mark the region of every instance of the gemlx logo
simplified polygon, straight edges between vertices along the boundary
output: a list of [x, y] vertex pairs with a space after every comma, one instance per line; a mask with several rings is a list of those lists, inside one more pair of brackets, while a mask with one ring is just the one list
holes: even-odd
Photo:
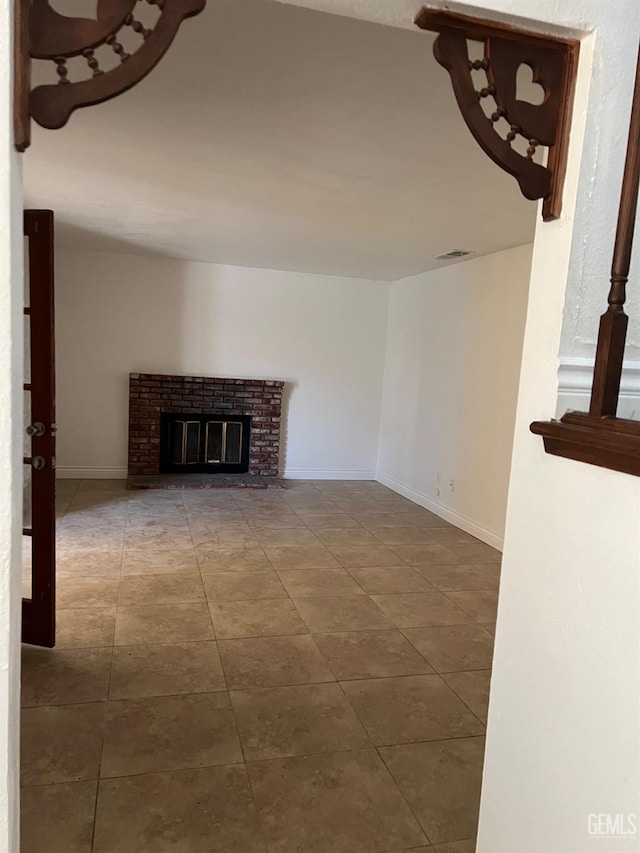
[[588, 815], [588, 832], [590, 836], [613, 837], [627, 837], [636, 835], [638, 827], [638, 816], [632, 813], [628, 814], [620, 813], [613, 814], [609, 813], [593, 813]]

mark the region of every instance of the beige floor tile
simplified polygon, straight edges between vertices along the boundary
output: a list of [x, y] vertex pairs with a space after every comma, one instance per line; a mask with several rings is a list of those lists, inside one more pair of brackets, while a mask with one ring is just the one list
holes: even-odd
[[480, 562], [478, 563], [473, 563], [480, 568], [498, 585], [501, 577], [501, 563], [484, 563]]
[[422, 655], [427, 659], [437, 672], [450, 672], [474, 670], [483, 670], [491, 667], [493, 652], [493, 637], [479, 625], [470, 624], [446, 626], [405, 629], [405, 635]]
[[109, 699], [124, 699], [206, 692], [225, 691], [226, 685], [215, 641], [198, 642], [128, 646], [116, 647], [113, 651], [112, 669], [109, 695]]
[[96, 779], [99, 773], [106, 703], [100, 702], [23, 709], [21, 721], [21, 781], [24, 786], [39, 785]]
[[439, 675], [422, 675], [341, 682], [345, 693], [375, 744], [383, 745], [461, 737], [483, 734], [484, 728], [466, 706], [443, 681]]
[[432, 672], [432, 668], [399, 631], [392, 630], [315, 634], [314, 640], [336, 677], [341, 680], [420, 674]]
[[287, 594], [275, 571], [260, 571], [252, 572], [246, 571], [244, 572], [228, 572], [211, 574], [207, 573], [202, 575], [203, 583], [207, 598], [210, 602], [286, 598]]
[[185, 512], [165, 514], [155, 513], [150, 518], [133, 515], [128, 516], [125, 530], [127, 537], [138, 534], [142, 536], [154, 536], [166, 533], [173, 535], [190, 536], [191, 531]]
[[204, 573], [226, 572], [233, 571], [248, 571], [271, 570], [272, 566], [261, 546], [257, 542], [248, 546], [237, 548], [227, 548], [197, 549], [197, 557], [200, 570]]
[[102, 577], [65, 577], [60, 579], [56, 590], [57, 605], [60, 609], [81, 608], [99, 608], [117, 605], [120, 578]]
[[59, 538], [65, 537], [82, 539], [88, 536], [98, 536], [102, 538], [117, 537], [122, 537], [126, 524], [126, 515], [124, 511], [118, 510], [87, 509], [77, 512], [73, 510], [73, 505], [69, 505], [70, 510], [60, 524], [59, 529]]
[[334, 676], [310, 636], [280, 636], [251, 639], [235, 639], [219, 641], [218, 645], [229, 689], [250, 689], [258, 687], [285, 686], [289, 685], [335, 681]]
[[182, 499], [186, 492], [175, 490], [157, 490], [131, 489], [127, 491], [127, 502], [130, 512], [140, 507], [157, 506], [167, 507], [175, 504], [184, 508], [186, 502]]
[[474, 737], [381, 748], [380, 753], [429, 838], [434, 844], [476, 837], [484, 748], [484, 738]]
[[295, 603], [302, 617], [312, 633], [383, 629], [392, 627], [392, 623], [368, 596], [346, 596], [303, 598], [297, 598]]
[[129, 575], [122, 577], [120, 586], [119, 605], [123, 606], [186, 603], [205, 601], [205, 595], [200, 575], [195, 572], [190, 573]]
[[251, 527], [241, 509], [226, 508], [222, 509], [199, 509], [189, 508], [186, 513], [192, 532], [207, 533], [214, 536], [217, 532], [226, 533], [251, 533]]
[[117, 549], [113, 551], [89, 551], [65, 552], [57, 554], [56, 565], [57, 576], [61, 578], [68, 577], [120, 577], [122, 558], [122, 549]]
[[455, 543], [462, 544], [482, 544], [479, 539], [464, 531], [454, 526], [446, 528], [436, 528], [432, 530], [432, 535], [435, 540], [448, 547], [452, 547]]
[[398, 514], [405, 526], [406, 524], [424, 528], [450, 528], [454, 526], [438, 516], [425, 509], [414, 508], [401, 510]]
[[[97, 535], [101, 538], [116, 538], [123, 539], [127, 518], [126, 509], [122, 507], [111, 508], [95, 507], [86, 507], [78, 508], [71, 502], [63, 519], [60, 520], [58, 534], [67, 536], [71, 541], [74, 536], [80, 539]], [[124, 544], [120, 541], [120, 547]]]
[[404, 853], [434, 853], [434, 849], [436, 849], [429, 845], [428, 846], [424, 846], [409, 848], [405, 849]]
[[389, 507], [384, 506], [374, 499], [370, 499], [365, 496], [352, 497], [342, 496], [334, 496], [334, 503], [343, 510], [351, 514], [385, 514], [390, 511]]
[[420, 567], [416, 570], [436, 588], [444, 591], [487, 589], [497, 589], [497, 582], [486, 573], [481, 567], [471, 564], [456, 565]]
[[403, 561], [395, 552], [383, 545], [373, 545], [369, 546], [332, 546], [330, 549], [334, 555], [345, 568], [350, 568], [403, 565]]
[[[476, 849], [476, 844], [474, 840], [469, 839], [463, 841], [453, 842], [437, 845], [432, 848], [435, 853], [475, 853]], [[411, 851], [411, 853], [418, 853], [418, 851]]]
[[70, 499], [69, 515], [73, 518], [81, 515], [94, 513], [102, 515], [109, 515], [122, 517], [126, 517], [128, 509], [127, 501], [122, 499], [120, 494], [92, 492], [82, 494], [78, 493]]
[[185, 604], [119, 607], [116, 620], [115, 645], [121, 645], [178, 642], [214, 639], [213, 629], [210, 614], [206, 603], [200, 604]]
[[351, 528], [328, 528], [315, 531], [318, 538], [322, 543], [328, 547], [339, 546], [375, 546], [380, 544], [377, 538], [369, 531], [361, 527], [355, 527]]
[[383, 508], [387, 512], [400, 512], [406, 510], [410, 510], [417, 506], [414, 502], [391, 491], [386, 493], [374, 494], [369, 494], [368, 498], [372, 500], [379, 506]]
[[447, 593], [447, 597], [457, 605], [464, 610], [476, 621], [481, 623], [488, 622], [495, 622], [497, 613], [498, 594], [498, 590], [477, 590], [475, 591], [453, 591]]
[[142, 525], [146, 522], [155, 524], [166, 523], [171, 526], [176, 524], [180, 525], [184, 525], [187, 519], [187, 514], [183, 505], [179, 503], [158, 501], [147, 504], [133, 504], [129, 503], [127, 506], [127, 518], [128, 526]]
[[[226, 690], [228, 676], [247, 756], [254, 768], [265, 768], [261, 804], [271, 853], [304, 850], [361, 853], [431, 850], [375, 751], [336, 678], [342, 682], [381, 743], [399, 743], [411, 738], [455, 738], [441, 744], [477, 743], [480, 738], [439, 733], [472, 722], [480, 733], [485, 713], [500, 553], [376, 482], [292, 481], [288, 490], [207, 492], [127, 492], [119, 482], [70, 483], [60, 503], [58, 567], [63, 608], [58, 611], [58, 644], [56, 650], [24, 649], [25, 778], [31, 780], [24, 806], [42, 811], [44, 820], [27, 828], [24, 853], [35, 853], [59, 841], [66, 853], [90, 853], [94, 781], [100, 766], [104, 700], [111, 671], [110, 738], [106, 772], [137, 774], [101, 780], [94, 853], [135, 853], [142, 837], [148, 853], [266, 852], [246, 776], [233, 715]], [[444, 853], [472, 853], [475, 824], [450, 829], [467, 805], [470, 761], [452, 754], [439, 763], [440, 786], [414, 762], [417, 783], [404, 793], [418, 802], [418, 818], [436, 823], [435, 841]], [[381, 747], [397, 757], [404, 746]], [[430, 660], [446, 675], [434, 676]], [[72, 790], [85, 791], [71, 804]]]
[[388, 513], [353, 513], [352, 516], [356, 521], [368, 530], [375, 529], [399, 527], [407, 527], [407, 522], [402, 520], [399, 514], [393, 512]]
[[80, 479], [70, 478], [63, 478], [59, 477], [56, 479], [55, 488], [56, 496], [71, 496], [75, 495], [81, 482]]
[[359, 523], [345, 512], [304, 512], [300, 511], [300, 516], [311, 530], [318, 531], [326, 529], [338, 529], [359, 528]]
[[414, 817], [375, 750], [354, 751], [249, 763], [249, 773], [270, 853], [297, 853], [301, 851], [324, 851], [334, 853], [369, 853], [373, 851], [396, 850], [423, 844], [426, 840]]
[[296, 497], [290, 494], [286, 499], [287, 505], [296, 512], [302, 514], [303, 512], [328, 513], [342, 512], [345, 511], [333, 501], [329, 499], [305, 497]]
[[253, 532], [247, 527], [247, 531], [230, 528], [213, 533], [204, 531], [192, 530], [193, 542], [197, 550], [206, 550], [214, 548], [241, 548], [249, 546], [256, 546], [258, 542]]
[[434, 544], [434, 539], [429, 529], [412, 526], [406, 526], [404, 527], [370, 527], [372, 533], [384, 544], [392, 547], [396, 545], [423, 544]]
[[96, 781], [70, 783], [24, 788], [20, 792], [21, 804], [21, 830], [20, 845], [21, 853], [91, 853], [97, 785]]
[[393, 549], [408, 565], [423, 566], [454, 564], [460, 564], [460, 555], [445, 547], [436, 542], [420, 544], [393, 545]]
[[166, 519], [169, 524], [177, 522], [184, 523], [188, 518], [184, 507], [178, 498], [176, 502], [163, 500], [159, 501], [155, 497], [154, 500], [147, 503], [129, 503], [127, 507], [127, 521], [137, 524], [147, 521], [161, 521]]
[[236, 539], [255, 541], [254, 532], [240, 514], [223, 518], [200, 520], [190, 517], [190, 523], [191, 535], [195, 541], [222, 539]]
[[122, 562], [122, 575], [154, 574], [167, 573], [173, 574], [180, 573], [197, 572], [199, 567], [192, 547], [175, 551], [168, 550], [164, 551], [142, 550], [125, 550]]
[[302, 530], [308, 530], [307, 526], [302, 518], [292, 511], [287, 513], [261, 514], [243, 513], [247, 523], [252, 530], [258, 534], [267, 534], [271, 531]]
[[501, 552], [484, 543], [479, 542], [473, 544], [465, 543], [460, 543], [452, 544], [451, 547], [459, 556], [468, 561], [475, 562], [482, 562], [500, 564], [502, 559]]
[[61, 496], [63, 497], [55, 497], [55, 510], [57, 520], [62, 520], [70, 506], [71, 500], [67, 497]]
[[22, 646], [22, 678], [21, 699], [23, 707], [105, 701], [108, 693], [112, 648], [76, 649], [72, 650], [58, 649], [45, 649], [34, 647]]
[[306, 634], [308, 629], [292, 601], [287, 597], [277, 599], [262, 599], [258, 601], [235, 601], [213, 602], [209, 605], [217, 639], [242, 638], [281, 635]]
[[327, 683], [244, 691], [232, 691], [230, 695], [239, 728], [244, 753], [246, 761], [356, 749], [371, 746], [371, 742], [339, 686], [334, 683]]
[[56, 648], [86, 648], [113, 645], [116, 619], [116, 606], [107, 608], [73, 609], [58, 609], [56, 613]]
[[193, 853], [267, 853], [260, 832], [258, 819], [246, 771], [243, 765], [205, 768], [106, 780], [100, 782], [97, 810], [94, 853]]
[[323, 546], [316, 547], [269, 547], [265, 549], [267, 555], [275, 569], [312, 569], [341, 567], [338, 562], [328, 549]]
[[364, 591], [343, 568], [336, 569], [296, 570], [281, 570], [278, 574], [291, 598], [306, 597], [354, 595], [364, 595]]
[[56, 546], [57, 554], [61, 556], [71, 556], [76, 553], [90, 551], [108, 551], [121, 550], [123, 547], [124, 538], [122, 534], [114, 535], [104, 535], [99, 533], [79, 535], [75, 532], [66, 532], [58, 529], [56, 535]]
[[119, 531], [123, 532], [128, 516], [128, 509], [125, 502], [105, 499], [112, 496], [104, 495], [97, 496], [98, 500], [79, 500], [75, 497], [71, 503], [65, 521], [65, 525], [90, 521], [91, 525], [83, 528], [90, 533], [94, 525], [98, 527], [110, 523], [117, 527]]
[[125, 535], [124, 542], [125, 549], [130, 551], [137, 550], [165, 550], [174, 551], [184, 549], [191, 549], [194, 543], [191, 534], [188, 530], [176, 530], [175, 532], [170, 529], [161, 529], [156, 531], [152, 530], [147, 532], [129, 532]]
[[398, 628], [419, 627], [441, 625], [469, 623], [473, 620], [471, 616], [459, 607], [454, 604], [440, 592], [430, 592], [426, 593], [403, 593], [371, 596], [375, 602]]
[[478, 671], [456, 672], [443, 675], [444, 679], [461, 699], [482, 722], [486, 724], [488, 711], [491, 674], [490, 670]]
[[235, 722], [228, 695], [223, 693], [142, 698], [109, 702], [107, 708], [103, 756], [100, 773], [102, 778], [237, 763], [243, 760]]
[[267, 492], [256, 492], [244, 494], [240, 492], [235, 492], [234, 504], [239, 508], [243, 515], [261, 516], [274, 515], [291, 514], [293, 511], [288, 504], [286, 492], [277, 493], [273, 491]]
[[119, 492], [126, 496], [126, 479], [80, 479], [78, 486], [78, 493], [88, 492]]
[[349, 569], [350, 574], [367, 593], [372, 594], [433, 591], [434, 587], [412, 567], [401, 565], [402, 566], [356, 568]]
[[282, 529], [278, 530], [266, 529], [255, 530], [256, 537], [262, 546], [266, 548], [273, 547], [314, 547], [320, 544], [318, 538], [311, 530], [305, 528], [303, 529]]

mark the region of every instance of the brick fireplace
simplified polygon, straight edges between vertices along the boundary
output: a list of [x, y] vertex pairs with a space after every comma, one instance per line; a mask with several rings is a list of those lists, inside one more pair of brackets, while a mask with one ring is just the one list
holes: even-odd
[[226, 417], [230, 415], [249, 416], [251, 420], [248, 465], [248, 474], [277, 477], [279, 464], [280, 432], [284, 381], [217, 378], [188, 376], [130, 373], [128, 468], [130, 475], [154, 475], [160, 472], [161, 440], [161, 414], [208, 415]]

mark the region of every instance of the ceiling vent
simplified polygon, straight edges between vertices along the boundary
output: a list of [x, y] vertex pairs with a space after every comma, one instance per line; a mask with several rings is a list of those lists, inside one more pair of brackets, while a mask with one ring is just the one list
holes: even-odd
[[440, 254], [434, 257], [437, 260], [445, 260], [456, 259], [470, 255], [473, 253], [469, 250], [455, 249], [448, 252]]

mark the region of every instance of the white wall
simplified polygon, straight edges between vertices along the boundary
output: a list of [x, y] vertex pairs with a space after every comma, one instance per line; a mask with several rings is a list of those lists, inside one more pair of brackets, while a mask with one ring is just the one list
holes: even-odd
[[[381, 481], [499, 548], [503, 540], [517, 395], [532, 247], [524, 246], [460, 263], [397, 282], [391, 287], [378, 466]], [[449, 483], [455, 481], [453, 493]]]
[[373, 478], [376, 466], [388, 289], [389, 285], [373, 281], [214, 265], [126, 255], [61, 251], [57, 255], [57, 380], [58, 464], [62, 476], [123, 476], [127, 466], [128, 376], [130, 372], [170, 373], [286, 380], [287, 386], [282, 459], [285, 477]]
[[20, 681], [21, 556], [22, 522], [22, 434], [23, 334], [22, 197], [19, 157], [13, 148], [11, 67], [13, 62], [11, 7], [7, 0], [0, 0], [0, 615], [0, 851], [19, 853], [18, 789]]

